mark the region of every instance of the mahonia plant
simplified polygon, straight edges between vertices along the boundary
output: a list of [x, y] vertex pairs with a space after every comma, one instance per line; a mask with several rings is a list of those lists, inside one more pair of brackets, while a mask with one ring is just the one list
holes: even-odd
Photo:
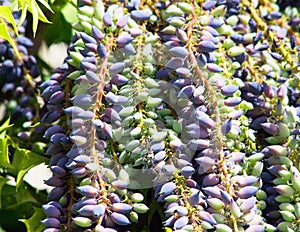
[[[68, 56], [52, 77], [41, 85], [42, 95], [46, 103], [47, 112], [43, 115], [43, 121], [49, 124], [44, 136], [50, 140], [46, 155], [50, 157], [50, 167], [54, 176], [45, 182], [55, 188], [48, 195], [49, 204], [42, 206], [48, 217], [41, 222], [48, 228], [43, 231], [141, 231], [152, 226], [144, 222], [143, 214], [148, 213], [148, 217], [153, 216], [155, 210], [160, 211], [163, 228], [167, 231], [296, 231], [299, 227], [299, 143], [299, 72], [297, 42], [296, 19], [290, 19], [287, 25], [282, 14], [275, 3], [252, 3], [248, 1], [225, 1], [178, 1], [174, 2], [164, 1], [154, 3], [135, 1], [124, 2], [80, 1], [78, 8], [79, 22], [73, 26], [76, 32], [68, 49]], [[155, 199], [149, 200], [149, 194]]]
[[48, 218], [42, 221], [47, 231], [72, 230], [110, 231], [137, 230], [140, 215], [152, 208], [145, 197], [154, 188], [153, 195], [162, 211], [162, 227], [167, 231], [280, 231], [298, 230], [298, 190], [299, 181], [298, 160], [299, 111], [297, 111], [299, 92], [298, 62], [294, 26], [290, 27], [290, 38], [284, 35], [288, 32], [273, 21], [283, 18], [276, 4], [254, 4], [247, 1], [165, 2], [147, 3], [136, 1], [112, 3], [97, 1], [83, 1], [79, 3], [78, 14], [79, 21], [74, 27], [77, 31], [68, 50], [69, 55], [50, 80], [41, 85], [48, 110], [44, 117], [50, 123], [59, 120], [61, 125], [50, 126], [45, 135], [51, 142], [46, 153], [52, 157], [50, 163], [53, 176], [46, 182], [55, 187], [49, 194], [49, 203], [43, 207]]
[[[38, 91], [30, 82], [39, 75], [38, 67], [34, 58], [26, 53], [31, 41], [23, 37], [16, 38], [20, 54], [14, 59], [7, 41], [0, 41], [1, 76], [2, 94], [15, 89], [15, 83], [24, 82], [26, 87], [17, 87], [14, 93], [22, 97], [17, 108], [29, 120], [37, 117], [43, 124], [36, 129], [43, 137], [48, 143], [42, 156], [49, 158], [49, 167], [53, 175], [44, 182], [52, 188], [42, 209], [46, 216], [41, 222], [44, 232], [69, 231], [97, 231], [102, 232], [125, 231], [251, 232], [300, 231], [300, 174], [299, 151], [300, 119], [300, 38], [299, 34], [300, 16], [298, 1], [274, 1], [224, 0], [155, 1], [123, 0], [116, 1], [79, 0], [76, 7], [78, 21], [72, 25], [74, 31], [63, 64], [55, 69], [49, 80], [41, 81]], [[42, 104], [36, 101], [32, 104], [29, 95], [40, 95], [43, 100]], [[22, 132], [19, 137], [31, 137], [30, 132]]]
[[[0, 226], [1, 230], [10, 231], [23, 231], [28, 228], [29, 218], [34, 214], [39, 215], [38, 221], [43, 218], [41, 206], [46, 200], [47, 192], [35, 188], [25, 178], [26, 174], [31, 168], [49, 161], [43, 155], [46, 144], [44, 139], [41, 139], [44, 133], [44, 126], [40, 124], [40, 99], [38, 90], [38, 86], [41, 81], [40, 70], [36, 57], [32, 55], [30, 48], [34, 45], [32, 40], [26, 35], [27, 21], [21, 16], [21, 12], [10, 12], [11, 1], [0, 1], [0, 103], [1, 109], [0, 124], [0, 192], [1, 196], [0, 203], [0, 209], [1, 219]], [[37, 224], [36, 228], [43, 229], [42, 224]], [[23, 223], [18, 219], [24, 219]]]
[[[33, 132], [29, 127], [34, 125], [40, 121], [39, 116], [39, 112], [40, 106], [38, 102], [38, 93], [37, 88], [38, 79], [40, 76], [40, 70], [37, 64], [36, 58], [28, 52], [28, 49], [33, 46], [33, 42], [25, 36], [25, 28], [27, 23], [25, 20], [18, 28], [17, 32], [16, 34], [13, 27], [11, 24], [7, 24], [8, 31], [11, 39], [10, 43], [4, 39], [0, 39], [0, 50], [1, 76], [0, 85], [1, 91], [0, 95], [1, 99], [1, 104], [6, 104], [4, 117], [7, 117], [10, 112], [11, 123], [14, 123], [19, 129], [16, 134], [12, 134], [12, 136], [16, 136], [25, 143], [28, 143]], [[11, 16], [14, 24], [19, 24], [21, 14], [18, 12], [14, 12]], [[0, 6], [3, 14], [9, 9], [9, 6]], [[0, 20], [4, 20], [5, 18], [0, 18]]]

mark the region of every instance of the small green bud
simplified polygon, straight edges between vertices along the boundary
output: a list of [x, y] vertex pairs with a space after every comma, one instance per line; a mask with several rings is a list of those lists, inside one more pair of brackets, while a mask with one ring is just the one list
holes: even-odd
[[261, 162], [257, 162], [254, 166], [252, 171], [252, 175], [255, 176], [260, 176], [262, 172], [264, 164]]
[[205, 221], [202, 221], [201, 223], [201, 227], [205, 230], [209, 230], [214, 228], [211, 224]]
[[291, 201], [290, 197], [286, 196], [278, 195], [280, 196], [275, 197], [275, 199], [277, 202], [284, 203], [289, 203]]
[[217, 198], [209, 198], [208, 197], [207, 202], [209, 205], [211, 207], [216, 210], [220, 210], [221, 209], [225, 206], [224, 202]]
[[287, 125], [283, 123], [279, 122], [278, 124], [279, 132], [279, 136], [282, 137], [286, 138], [290, 136], [290, 131]]
[[284, 221], [280, 223], [279, 224], [277, 227], [278, 230], [281, 231], [287, 231], [286, 227], [287, 228], [290, 227], [291, 228], [292, 227], [292, 223], [290, 222]]
[[233, 232], [233, 231], [230, 227], [225, 224], [218, 224], [214, 227], [216, 228], [216, 232]]
[[175, 18], [173, 19], [169, 22], [171, 26], [172, 25], [174, 27], [179, 28], [183, 26], [185, 22], [182, 20], [178, 18]]
[[184, 14], [183, 10], [182, 10], [176, 6], [175, 5], [171, 5], [166, 9], [165, 13], [169, 16], [182, 16]]
[[180, 2], [179, 1], [178, 6], [184, 13], [190, 14], [193, 10], [193, 6], [186, 2]]
[[33, 151], [39, 154], [43, 154], [44, 153], [44, 149], [47, 145], [45, 143], [39, 142], [35, 142], [32, 147], [32, 151]]
[[217, 7], [213, 10], [212, 9], [211, 15], [215, 17], [225, 16], [224, 15], [226, 14], [227, 10], [225, 5], [221, 5]]
[[88, 218], [84, 217], [77, 217], [73, 218], [74, 223], [79, 226], [82, 227], [88, 227], [92, 225], [92, 220]]
[[294, 212], [295, 211], [295, 207], [290, 203], [281, 203], [279, 206], [280, 210]]
[[245, 53], [246, 49], [244, 47], [238, 46], [233, 46], [235, 47], [231, 47], [228, 52], [229, 55], [234, 57], [235, 56], [241, 55], [241, 54]]
[[223, 44], [224, 48], [229, 49], [235, 46], [235, 45], [234, 41], [229, 38], [228, 38], [224, 40]]
[[140, 203], [137, 203], [133, 204], [133, 210], [137, 212], [138, 213], [142, 214], [147, 212], [149, 209], [145, 204]]
[[281, 214], [284, 220], [288, 222], [293, 222], [296, 218], [295, 216], [292, 212], [284, 210], [285, 211], [280, 211]]
[[226, 19], [227, 24], [232, 25], [230, 26], [234, 26], [238, 23], [239, 19], [236, 15], [233, 15], [229, 17]]
[[258, 200], [266, 200], [267, 199], [267, 195], [266, 192], [260, 189], [256, 192], [256, 196]]
[[262, 160], [264, 158], [264, 154], [262, 153], [257, 153], [255, 154], [254, 154], [248, 157], [247, 159], [249, 162], [256, 163], [258, 161]]
[[297, 191], [300, 191], [300, 173], [298, 169], [296, 167], [292, 166], [291, 167], [291, 179], [293, 188]]
[[291, 180], [291, 177], [292, 175], [289, 171], [285, 170], [279, 170], [278, 173], [283, 179], [287, 180]]
[[280, 177], [276, 178], [272, 181], [275, 185], [278, 185], [287, 184], [287, 181], [284, 179]]
[[224, 215], [220, 214], [213, 214], [213, 216], [218, 223], [221, 224], [226, 223], [227, 219]]
[[130, 217], [129, 217], [131, 221], [137, 223], [138, 221], [138, 214], [137, 213], [132, 211], [131, 213], [130, 211]]
[[295, 211], [294, 212], [297, 218], [300, 218], [300, 202], [297, 202], [294, 207], [295, 209]]
[[242, 214], [240, 209], [235, 201], [232, 199], [230, 203], [230, 207], [229, 205], [230, 211], [235, 218], [239, 218], [241, 215]]
[[131, 195], [131, 200], [136, 203], [141, 202], [144, 200], [144, 196], [142, 194], [138, 193], [135, 193]]
[[91, 17], [94, 15], [94, 8], [90, 6], [86, 5], [78, 8], [80, 13], [86, 16]]
[[275, 188], [279, 194], [283, 195], [284, 196], [293, 196], [295, 191], [294, 191], [293, 187], [292, 187], [288, 185], [279, 185], [275, 187]]
[[164, 198], [166, 199], [163, 199], [167, 202], [174, 202], [178, 200], [178, 195], [170, 195]]

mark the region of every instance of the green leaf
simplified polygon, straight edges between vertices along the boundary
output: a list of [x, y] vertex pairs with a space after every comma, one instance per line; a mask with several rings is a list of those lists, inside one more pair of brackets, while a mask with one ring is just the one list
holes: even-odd
[[17, 175], [16, 186], [16, 187], [18, 190], [21, 185], [23, 181], [23, 179], [26, 173], [33, 167], [35, 166], [33, 165], [30, 166], [24, 169], [20, 170], [19, 171]]
[[0, 126], [0, 138], [5, 138], [6, 134], [6, 130], [11, 127], [13, 126], [13, 124], [9, 125], [10, 119], [9, 117], [3, 124], [3, 125]]
[[[30, 217], [33, 212], [29, 215], [30, 216], [25, 217], [24, 213], [22, 213], [23, 210], [21, 209], [17, 209], [19, 210], [0, 210], [0, 223], [1, 227], [6, 231], [4, 232], [16, 231], [20, 232], [21, 231], [26, 231], [26, 227], [25, 224], [19, 221], [20, 218], [27, 218]], [[32, 206], [29, 204], [24, 204], [26, 205], [22, 206], [24, 208]], [[28, 208], [26, 208], [28, 213]]]
[[[5, 184], [2, 189], [2, 208], [8, 210], [8, 209], [12, 210], [17, 209], [21, 209], [20, 207], [25, 204], [30, 205], [33, 203], [36, 204], [40, 204], [34, 196], [32, 196], [31, 192], [28, 190], [26, 185], [22, 184], [18, 191], [17, 191], [15, 186], [10, 186], [12, 185]], [[25, 210], [29, 212], [29, 209]]]
[[28, 5], [24, 2], [26, 1], [22, 1], [21, 4], [21, 12], [22, 10], [21, 16], [19, 20], [19, 22], [18, 27], [22, 27], [21, 26], [25, 20], [27, 15]]
[[24, 175], [33, 167], [39, 164], [48, 162], [48, 159], [36, 153], [29, 150], [23, 149], [18, 148], [20, 147], [15, 147], [15, 152], [13, 158], [14, 156], [12, 163], [12, 167], [9, 171], [13, 174], [17, 176], [16, 182], [17, 184], [17, 190], [22, 185]]
[[6, 232], [1, 226], [0, 228], [0, 232]]
[[2, 209], [2, 204], [1, 200], [2, 200], [1, 194], [2, 192], [2, 188], [9, 179], [5, 178], [1, 176], [0, 177], [0, 209]]
[[54, 13], [50, 6], [49, 5], [45, 0], [38, 0], [41, 4], [45, 6], [50, 12]]
[[14, 18], [12, 14], [9, 6], [0, 6], [0, 17], [4, 18], [8, 23], [12, 24], [13, 27], [16, 34], [18, 35], [18, 31]]
[[19, 51], [18, 50], [9, 33], [8, 34], [8, 29], [6, 24], [4, 23], [0, 23], [0, 38], [2, 38], [8, 41], [12, 47], [14, 51], [15, 52], [17, 57], [20, 57]]
[[40, 8], [37, 4], [36, 5], [38, 12], [38, 16], [39, 20], [41, 20], [43, 22], [51, 24], [50, 20], [49, 22], [48, 20], [41, 9]]
[[[52, 25], [48, 25], [48, 26], [44, 28], [42, 35], [46, 42], [48, 46], [49, 46], [54, 43], [64, 42], [69, 43], [72, 36], [72, 27], [65, 19], [62, 13], [57, 11], [51, 19], [53, 23]], [[59, 31], [59, 33], [53, 33], [53, 31]]]
[[[27, 14], [27, 10], [31, 12], [32, 16], [32, 21], [33, 19], [32, 25], [32, 29], [35, 37], [38, 25], [38, 21], [40, 20], [43, 22], [47, 23], [51, 23], [46, 17], [43, 12], [40, 8], [36, 1], [37, 0], [24, 0], [22, 1], [18, 1], [18, 5], [21, 6], [22, 12], [21, 17], [19, 21], [19, 25], [18, 26], [20, 27], [22, 23], [23, 23], [25, 19]], [[42, 0], [39, 0], [46, 8], [52, 12], [54, 12], [52, 10], [46, 1]]]
[[45, 215], [43, 212], [44, 211], [40, 208], [35, 208], [34, 206], [34, 214], [28, 219], [20, 219], [26, 226], [28, 232], [39, 232], [43, 231], [44, 227], [40, 222], [40, 221], [44, 219]]
[[159, 208], [159, 204], [153, 200], [152, 200], [149, 205], [150, 211], [149, 209], [148, 215], [148, 219], [147, 224], [150, 225], [151, 225], [151, 222], [156, 211], [158, 211], [159, 214], [162, 219], [164, 216], [164, 214], [161, 208], [160, 206]]
[[68, 4], [64, 4], [66, 5], [62, 7], [61, 12], [66, 21], [70, 24], [72, 24], [78, 22], [77, 11], [77, 9], [70, 3], [66, 3]]
[[39, 15], [38, 8], [38, 7], [35, 1], [31, 1], [31, 3], [28, 9], [32, 14], [33, 23], [32, 24], [32, 28], [34, 35], [35, 36], [38, 24]]
[[8, 138], [0, 138], [0, 167], [6, 168], [10, 168], [12, 167], [9, 159], [8, 152], [8, 146], [7, 141], [8, 143]]

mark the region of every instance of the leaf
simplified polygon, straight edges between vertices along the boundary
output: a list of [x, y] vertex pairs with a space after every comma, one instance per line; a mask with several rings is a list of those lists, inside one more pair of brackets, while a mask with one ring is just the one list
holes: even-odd
[[30, 166], [24, 169], [20, 170], [19, 171], [17, 176], [16, 185], [17, 190], [21, 185], [24, 177], [27, 172], [33, 167], [35, 166], [33, 165], [31, 166]]
[[17, 57], [21, 57], [20, 56], [19, 52], [10, 35], [8, 32], [8, 29], [6, 24], [4, 23], [0, 23], [0, 38], [2, 38], [8, 41], [12, 47], [14, 51], [15, 52]]
[[[32, 16], [32, 21], [33, 19], [32, 25], [32, 29], [35, 37], [38, 25], [38, 21], [40, 20], [43, 22], [47, 23], [51, 23], [46, 17], [43, 12], [40, 8], [36, 1], [37, 0], [25, 0], [23, 1], [18, 1], [18, 5], [20, 5], [22, 10], [21, 18], [20, 18], [18, 27], [19, 26], [20, 27], [22, 23], [23, 23], [25, 19], [27, 14], [27, 10], [31, 12]], [[52, 9], [50, 7], [47, 2], [43, 0], [39, 0], [45, 7], [53, 13]]]
[[5, 178], [1, 176], [0, 177], [0, 209], [2, 209], [2, 201], [1, 203], [2, 198], [1, 194], [2, 192], [2, 188], [9, 179]]
[[10, 168], [12, 167], [9, 159], [8, 152], [8, 143], [7, 145], [8, 138], [0, 138], [0, 167], [6, 168]]
[[[40, 204], [34, 196], [32, 196], [31, 192], [28, 190], [26, 185], [22, 184], [18, 191], [17, 191], [15, 186], [12, 186], [7, 184], [3, 186], [2, 191], [2, 208], [8, 210], [21, 209], [20, 206], [25, 204], [30, 205], [33, 203], [36, 204]], [[30, 209], [29, 208], [25, 211], [29, 211]]]
[[51, 24], [50, 20], [49, 22], [48, 20], [41, 9], [40, 8], [37, 4], [36, 4], [38, 12], [38, 16], [39, 20], [41, 20], [43, 22]]
[[19, 21], [18, 27], [19, 29], [25, 20], [27, 15], [28, 5], [24, 2], [26, 1], [22, 1], [21, 10], [22, 11]]
[[29, 10], [32, 14], [32, 18], [33, 20], [32, 24], [32, 28], [34, 35], [35, 36], [38, 24], [39, 14], [37, 5], [35, 1], [31, 1], [31, 6], [30, 4]]
[[[24, 223], [20, 222], [19, 220], [20, 218], [27, 218], [31, 216], [33, 212], [33, 209], [31, 210], [29, 210], [30, 204], [24, 204], [21, 209], [13, 210], [0, 210], [0, 224], [3, 229], [4, 232], [14, 231], [18, 231], [18, 232], [22, 231], [26, 231], [26, 227], [25, 227]], [[32, 212], [28, 216], [26, 214], [32, 210]], [[24, 214], [25, 209], [27, 209], [27, 212]], [[25, 217], [25, 215], [26, 215], [28, 217]]]
[[39, 232], [43, 231], [44, 227], [40, 222], [43, 218], [44, 220], [45, 214], [44, 215], [43, 210], [40, 208], [35, 208], [34, 206], [34, 213], [30, 218], [26, 219], [20, 219], [26, 226], [28, 232]]
[[3, 124], [3, 125], [0, 126], [0, 138], [5, 138], [6, 134], [6, 130], [11, 127], [13, 126], [13, 124], [9, 125], [10, 119], [9, 117]]
[[46, 7], [50, 12], [54, 13], [50, 6], [49, 5], [45, 0], [37, 0]]
[[47, 190], [43, 189], [44, 190], [40, 190], [32, 186], [28, 183], [25, 180], [23, 183], [30, 194], [39, 202], [45, 202], [45, 199], [47, 199], [48, 194]]
[[12, 167], [10, 170], [13, 174], [17, 176], [16, 182], [17, 184], [17, 190], [22, 185], [24, 175], [33, 167], [39, 164], [48, 162], [48, 159], [36, 153], [29, 150], [23, 149], [18, 148], [20, 147], [15, 147], [15, 152], [13, 158], [14, 156], [12, 163]]
[[72, 24], [78, 22], [77, 11], [77, 9], [70, 3], [66, 3], [68, 4], [64, 4], [66, 5], [62, 7], [60, 12], [61, 12], [65, 20], [66, 21], [70, 24]]
[[149, 209], [148, 216], [148, 222], [147, 220], [148, 225], [151, 225], [151, 222], [156, 211], [158, 211], [159, 214], [161, 218], [164, 218], [164, 214], [162, 210], [159, 206], [158, 203], [152, 200], [149, 205], [150, 211]]
[[0, 232], [6, 232], [1, 226], [0, 228]]
[[5, 19], [8, 23], [12, 24], [13, 27], [16, 34], [18, 35], [18, 30], [13, 16], [10, 10], [10, 7], [8, 6], [0, 6], [0, 16]]
[[[51, 19], [51, 21], [54, 23], [44, 28], [42, 35], [46, 42], [48, 46], [49, 46], [54, 43], [64, 42], [69, 43], [70, 40], [72, 36], [72, 29], [71, 25], [67, 22], [66, 21], [62, 13], [61, 12], [57, 12]], [[53, 31], [59, 31], [59, 33], [53, 33]]]

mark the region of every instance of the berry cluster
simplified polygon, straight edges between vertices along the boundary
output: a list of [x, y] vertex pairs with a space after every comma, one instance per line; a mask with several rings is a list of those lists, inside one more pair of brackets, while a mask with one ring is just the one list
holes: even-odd
[[[25, 36], [25, 33], [27, 21], [25, 20], [22, 24], [18, 26], [18, 33], [15, 32], [13, 26], [7, 23], [6, 27], [12, 39], [12, 44], [1, 38], [0, 41], [0, 103], [2, 107], [1, 120], [6, 120], [10, 116], [10, 121], [17, 130], [12, 130], [8, 133], [13, 139], [17, 138], [20, 146], [41, 154], [43, 153], [43, 147], [45, 144], [39, 139], [42, 135], [44, 126], [38, 125], [40, 121], [40, 108], [41, 108], [38, 95], [38, 85], [41, 81], [40, 74], [40, 70], [36, 59], [28, 50], [34, 45], [32, 40]], [[19, 24], [21, 12], [13, 12], [12, 15], [16, 24]], [[3, 1], [2, 6], [9, 6], [11, 2]]]
[[[115, 1], [83, 0], [78, 3], [78, 22], [73, 26], [76, 31], [68, 48], [68, 55], [61, 66], [57, 68], [51, 78], [40, 85], [41, 94], [44, 100], [41, 119], [46, 128], [44, 136], [49, 142], [45, 155], [50, 157], [49, 165], [53, 175], [46, 183], [54, 187], [48, 196], [48, 203], [42, 206], [47, 218], [42, 221], [46, 228], [44, 232], [65, 231], [142, 231], [150, 225], [142, 221], [150, 221], [156, 210], [161, 213], [161, 227], [168, 231], [214, 231], [221, 232], [300, 231], [299, 117], [300, 113], [299, 18], [295, 17], [297, 8], [286, 7], [285, 2], [236, 0], [178, 1]], [[22, 64], [14, 63], [10, 60], [3, 62], [4, 77], [7, 81], [14, 80], [23, 73], [19, 65], [24, 65], [33, 78], [39, 73], [34, 59], [29, 56]], [[22, 37], [17, 39], [23, 54], [30, 42]], [[6, 44], [0, 48], [9, 55]]]

